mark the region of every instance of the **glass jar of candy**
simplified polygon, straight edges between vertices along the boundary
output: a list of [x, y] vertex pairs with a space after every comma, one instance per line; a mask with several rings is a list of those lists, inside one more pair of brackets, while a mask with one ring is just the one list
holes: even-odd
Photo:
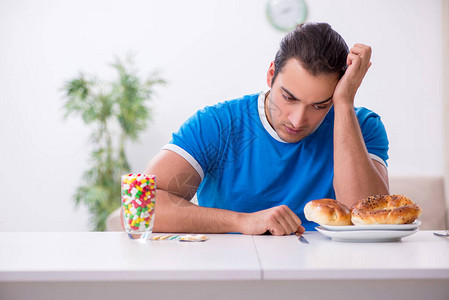
[[152, 232], [154, 220], [154, 214], [156, 191], [156, 175], [136, 174], [128, 174], [121, 177], [121, 196], [122, 218], [126, 232], [130, 234], [145, 234], [148, 236]]

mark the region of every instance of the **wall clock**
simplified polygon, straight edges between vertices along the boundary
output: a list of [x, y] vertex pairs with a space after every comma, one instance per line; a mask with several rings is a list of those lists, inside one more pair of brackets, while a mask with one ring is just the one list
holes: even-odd
[[267, 18], [272, 26], [280, 31], [287, 32], [291, 30], [298, 24], [305, 22], [307, 15], [307, 6], [304, 0], [271, 0], [267, 2], [266, 12]]

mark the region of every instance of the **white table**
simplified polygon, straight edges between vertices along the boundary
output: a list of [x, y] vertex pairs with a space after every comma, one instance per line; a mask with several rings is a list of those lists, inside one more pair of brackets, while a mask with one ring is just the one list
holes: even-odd
[[207, 235], [209, 240], [202, 243], [184, 243], [176, 241], [152, 241], [142, 242], [130, 239], [123, 232], [55, 233], [0, 233], [0, 299], [132, 299], [136, 297], [147, 299], [285, 299], [304, 297], [310, 299], [334, 298], [357, 299], [449, 299], [449, 239], [438, 238], [429, 231], [421, 231], [396, 243], [347, 243], [335, 242], [314, 231], [304, 234], [311, 244], [300, 243], [295, 236], [249, 236], [234, 234]]

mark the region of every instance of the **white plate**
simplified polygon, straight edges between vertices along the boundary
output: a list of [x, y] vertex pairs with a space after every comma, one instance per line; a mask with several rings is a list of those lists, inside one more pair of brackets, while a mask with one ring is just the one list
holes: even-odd
[[409, 230], [376, 230], [368, 231], [370, 230], [354, 231], [336, 231], [328, 230], [319, 226], [315, 227], [319, 232], [335, 241], [348, 242], [395, 242], [400, 241], [401, 238], [417, 233], [419, 229], [417, 228]]
[[413, 223], [407, 224], [384, 224], [362, 225], [354, 225], [342, 226], [320, 225], [320, 227], [321, 227], [328, 230], [335, 231], [350, 231], [373, 230], [410, 230], [418, 228], [421, 224], [421, 221], [417, 220], [416, 219]]

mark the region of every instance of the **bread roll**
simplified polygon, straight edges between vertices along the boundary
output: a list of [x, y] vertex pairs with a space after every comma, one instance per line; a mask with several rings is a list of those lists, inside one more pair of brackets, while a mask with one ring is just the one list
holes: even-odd
[[381, 224], [404, 224], [411, 223], [417, 219], [422, 212], [421, 208], [406, 196], [400, 195], [374, 195], [366, 198], [356, 203], [352, 207], [351, 219], [353, 224], [358, 225]]
[[305, 205], [304, 211], [306, 219], [313, 222], [317, 223], [321, 225], [335, 225], [339, 226], [346, 225], [352, 225], [351, 220], [351, 213], [348, 207], [341, 203], [333, 199], [320, 199], [316, 200], [312, 200]]

